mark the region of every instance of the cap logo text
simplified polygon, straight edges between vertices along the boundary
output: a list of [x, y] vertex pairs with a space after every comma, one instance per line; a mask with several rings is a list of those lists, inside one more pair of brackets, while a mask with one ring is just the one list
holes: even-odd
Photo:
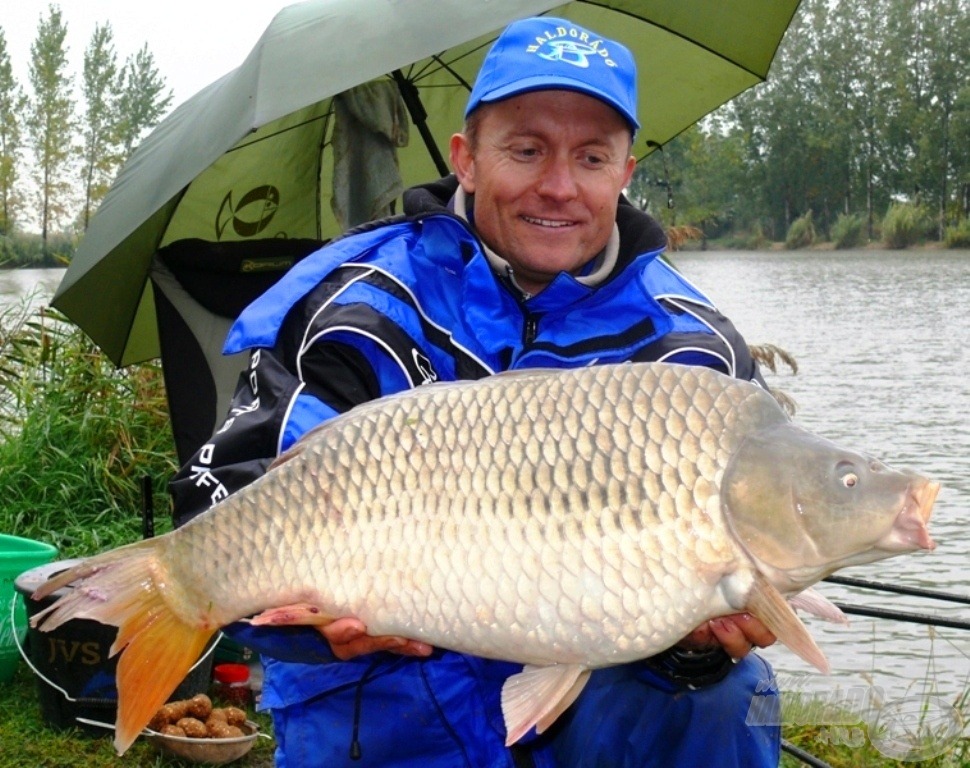
[[559, 61], [583, 68], [589, 68], [589, 58], [598, 57], [610, 68], [618, 65], [611, 59], [602, 39], [592, 39], [586, 31], [574, 28], [566, 28], [561, 26], [535, 38], [535, 44], [529, 45], [526, 49], [528, 53], [536, 53], [541, 57], [550, 61]]

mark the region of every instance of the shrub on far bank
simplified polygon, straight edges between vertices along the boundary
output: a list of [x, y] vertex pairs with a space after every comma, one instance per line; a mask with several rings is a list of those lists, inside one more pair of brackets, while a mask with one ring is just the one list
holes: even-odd
[[866, 239], [865, 230], [865, 222], [862, 216], [857, 214], [840, 214], [833, 225], [830, 232], [830, 238], [836, 249], [847, 249], [856, 248], [864, 244]]
[[957, 249], [970, 248], [970, 218], [966, 218], [956, 225], [945, 228], [945, 243], [947, 248], [953, 248]]
[[889, 208], [883, 220], [882, 227], [882, 238], [885, 246], [892, 249], [902, 249], [915, 244], [926, 238], [933, 226], [932, 219], [923, 207], [907, 203], [899, 204], [894, 203]]
[[787, 234], [785, 243], [787, 249], [792, 250], [809, 247], [815, 242], [815, 234], [812, 211], [810, 210], [805, 214], [792, 222]]
[[50, 233], [47, 244], [47, 251], [45, 255], [43, 241], [40, 234], [14, 232], [0, 235], [0, 267], [36, 268], [61, 267], [69, 263], [76, 247], [75, 239], [67, 233]]

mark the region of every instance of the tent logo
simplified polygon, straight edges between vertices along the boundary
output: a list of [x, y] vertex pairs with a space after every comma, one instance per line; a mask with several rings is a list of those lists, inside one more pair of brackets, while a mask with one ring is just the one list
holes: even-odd
[[279, 190], [271, 185], [264, 185], [249, 190], [234, 206], [232, 198], [232, 189], [227, 193], [220, 206], [215, 223], [216, 239], [221, 240], [227, 227], [231, 224], [234, 232], [241, 237], [251, 237], [266, 229], [278, 209], [280, 197]]

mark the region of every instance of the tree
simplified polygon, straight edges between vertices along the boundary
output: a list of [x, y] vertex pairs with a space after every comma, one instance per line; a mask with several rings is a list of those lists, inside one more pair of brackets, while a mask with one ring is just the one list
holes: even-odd
[[0, 235], [7, 235], [12, 231], [22, 204], [22, 198], [18, 193], [18, 182], [22, 151], [22, 118], [26, 99], [14, 76], [4, 33], [0, 28]]
[[127, 159], [146, 130], [154, 126], [165, 112], [173, 98], [171, 91], [163, 95], [165, 88], [165, 80], [159, 73], [153, 56], [145, 44], [134, 56], [127, 59], [123, 69], [119, 103], [119, 139], [122, 149], [123, 158]]
[[33, 93], [28, 103], [27, 130], [34, 157], [43, 250], [47, 256], [50, 231], [66, 214], [71, 200], [74, 147], [73, 142], [75, 128], [74, 101], [71, 95], [73, 78], [67, 73], [66, 27], [59, 7], [50, 5], [47, 17], [40, 20], [37, 36], [31, 47], [29, 77]]
[[961, 88], [967, 83], [967, 74], [970, 69], [970, 21], [965, 0], [937, 0], [927, 27], [928, 48], [931, 53], [928, 64], [928, 85], [930, 108], [929, 131], [922, 138], [926, 160], [926, 178], [924, 185], [932, 191], [938, 213], [938, 238], [943, 238], [948, 216], [947, 211], [953, 191], [959, 188], [959, 179], [970, 171], [967, 166], [960, 163], [960, 153], [953, 140], [955, 130], [959, 130], [957, 111]]
[[639, 164], [628, 191], [629, 198], [640, 207], [648, 211], [668, 227], [681, 223], [699, 227], [704, 237], [720, 237], [737, 228], [744, 217], [756, 218], [756, 214], [751, 214], [750, 198], [751, 186], [747, 183], [743, 143], [740, 135], [727, 131], [715, 117], [704, 121], [702, 126], [691, 126], [660, 150], [653, 153]]
[[[724, 208], [726, 184], [707, 181], [691, 186], [695, 194], [706, 188], [709, 201], [694, 200], [698, 212], [722, 209], [721, 222], [752, 218], [745, 212], [752, 201], [759, 201], [775, 236], [785, 232], [794, 219], [810, 211], [820, 230], [828, 231], [838, 215], [866, 214], [870, 235], [893, 200], [923, 203], [936, 212], [940, 230], [970, 208], [970, 89], [966, 85], [970, 64], [970, 11], [966, 0], [874, 0], [868, 4], [840, 0], [804, 0], [774, 59], [768, 82], [741, 95], [718, 114], [721, 127], [709, 135], [705, 145], [691, 148], [683, 160], [715, 177], [725, 173], [737, 184], [738, 163], [713, 155], [708, 143], [719, 145], [718, 153], [744, 146], [748, 197], [735, 201], [733, 211]], [[693, 175], [689, 167], [679, 171], [686, 180]], [[725, 135], [740, 143], [722, 142]]]
[[89, 45], [85, 52], [83, 72], [83, 91], [85, 99], [85, 111], [82, 133], [83, 142], [82, 151], [84, 189], [84, 203], [82, 213], [82, 227], [86, 230], [93, 210], [106, 192], [119, 163], [118, 142], [118, 69], [111, 24], [96, 25]]
[[747, 150], [746, 160], [753, 191], [757, 190], [762, 198], [765, 218], [770, 222], [769, 232], [776, 239], [783, 237], [794, 220], [805, 213], [809, 206], [809, 192], [813, 179], [812, 168], [818, 153], [822, 151], [814, 139], [816, 122], [819, 118], [814, 103], [818, 75], [812, 68], [815, 31], [809, 11], [805, 2], [794, 19], [774, 59], [768, 81], [736, 98], [730, 107], [736, 127], [745, 139]]

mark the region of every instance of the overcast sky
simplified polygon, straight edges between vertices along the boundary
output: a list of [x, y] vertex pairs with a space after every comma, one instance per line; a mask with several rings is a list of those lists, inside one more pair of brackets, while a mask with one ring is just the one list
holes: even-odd
[[[231, 0], [161, 0], [154, 2], [139, 0], [60, 0], [58, 4], [67, 27], [66, 43], [71, 72], [80, 84], [83, 57], [96, 25], [110, 22], [120, 65], [147, 43], [160, 73], [173, 93], [173, 108], [213, 81], [239, 65], [256, 42], [277, 11], [297, 0]], [[29, 92], [28, 71], [31, 45], [36, 37], [39, 19], [48, 15], [49, 0], [4, 0], [0, 20], [14, 72], [21, 85]]]

